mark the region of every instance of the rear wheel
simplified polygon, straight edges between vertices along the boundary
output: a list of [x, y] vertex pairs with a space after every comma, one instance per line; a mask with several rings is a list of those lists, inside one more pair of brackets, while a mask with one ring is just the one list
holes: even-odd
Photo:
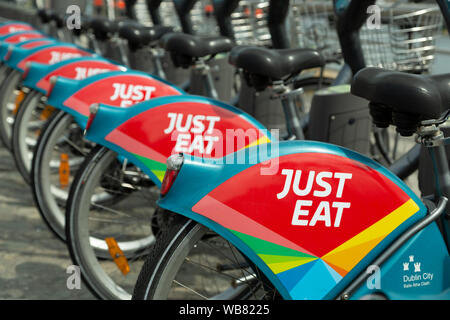
[[33, 90], [31, 90], [26, 96], [17, 112], [13, 126], [12, 135], [12, 151], [16, 165], [20, 173], [26, 182], [30, 184], [30, 176], [32, 160], [35, 147], [42, 128], [48, 119], [49, 115], [53, 112], [54, 108], [45, 105], [41, 100], [42, 98], [42, 94]]
[[87, 285], [96, 296], [102, 299], [130, 299], [138, 275], [147, 254], [155, 240], [154, 230], [151, 225], [159, 194], [159, 190], [146, 175], [123, 159], [119, 161], [116, 153], [102, 147], [96, 147], [86, 159], [72, 184], [66, 211], [66, 234], [69, 251], [73, 262], [81, 268], [81, 274]]
[[3, 83], [0, 88], [0, 138], [5, 147], [9, 150], [11, 150], [11, 144], [12, 126], [14, 122], [15, 113], [20, 102], [20, 97], [22, 94], [18, 88], [21, 78], [21, 73], [16, 70], [12, 70], [9, 74], [5, 79]]
[[[197, 300], [216, 299], [226, 300], [237, 299], [268, 300], [279, 299], [280, 296], [276, 290], [267, 280], [231, 243], [205, 227], [182, 216], [175, 215], [168, 228], [164, 230], [148, 257], [137, 280], [132, 299], [139, 300], [154, 300], [171, 299], [184, 300], [193, 299]], [[168, 216], [171, 212], [163, 212]]]
[[52, 115], [48, 122], [42, 130], [35, 148], [31, 169], [31, 185], [33, 192], [35, 203], [43, 219], [56, 236], [65, 241], [65, 209], [70, 187], [77, 171], [93, 147], [94, 144], [84, 139], [82, 130], [74, 120], [72, 116], [62, 111], [58, 111]]

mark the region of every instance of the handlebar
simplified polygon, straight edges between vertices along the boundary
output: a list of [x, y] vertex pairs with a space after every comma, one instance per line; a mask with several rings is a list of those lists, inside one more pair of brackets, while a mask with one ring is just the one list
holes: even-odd
[[440, 9], [445, 21], [447, 29], [450, 35], [450, 1], [448, 0], [436, 0], [437, 3], [440, 8]]
[[337, 18], [337, 31], [339, 40], [341, 45], [342, 53], [344, 60], [349, 66], [353, 74], [355, 74], [360, 70], [365, 67], [365, 61], [359, 35], [359, 30], [366, 21], [368, 16], [367, 9], [369, 6], [375, 4], [376, 0], [354, 0], [349, 2], [348, 0], [333, 0], [334, 8]]

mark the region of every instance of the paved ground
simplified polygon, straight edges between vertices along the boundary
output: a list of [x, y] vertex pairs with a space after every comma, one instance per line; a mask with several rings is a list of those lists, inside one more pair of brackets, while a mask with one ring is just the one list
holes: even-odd
[[69, 290], [66, 285], [67, 279], [70, 275], [66, 273], [66, 268], [72, 264], [65, 245], [50, 232], [35, 208], [29, 186], [25, 184], [16, 169], [11, 156], [4, 148], [0, 146], [0, 299], [94, 299], [92, 295], [82, 283], [80, 290]]

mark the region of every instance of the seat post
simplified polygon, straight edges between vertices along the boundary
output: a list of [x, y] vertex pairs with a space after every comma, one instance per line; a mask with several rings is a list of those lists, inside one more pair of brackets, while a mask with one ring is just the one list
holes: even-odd
[[443, 133], [439, 128], [439, 127], [433, 124], [428, 126], [422, 126], [418, 131], [418, 141], [426, 147], [430, 155], [432, 162], [434, 171], [436, 188], [435, 189], [438, 194], [436, 194], [437, 197], [444, 196], [448, 198], [450, 195], [450, 171], [445, 146], [447, 139], [445, 139]]
[[198, 59], [192, 67], [191, 72], [192, 77], [191, 78], [191, 86], [197, 87], [195, 82], [197, 81], [201, 82], [201, 86], [205, 91], [205, 95], [213, 99], [219, 99], [218, 94], [212, 77], [211, 68], [203, 59]]
[[298, 108], [296, 104], [296, 100], [300, 98], [301, 100], [301, 105], [303, 105], [303, 101], [302, 96], [304, 94], [304, 90], [300, 88], [293, 90], [282, 81], [278, 81], [273, 83], [273, 90], [276, 94], [275, 98], [280, 99], [282, 104], [284, 113], [285, 115], [287, 128], [289, 136], [295, 136], [295, 139], [300, 140], [304, 140], [305, 136], [301, 124], [301, 116]]
[[164, 70], [162, 60], [164, 57], [164, 50], [157, 48], [151, 47], [150, 50], [151, 58], [153, 65], [154, 69], [153, 72], [159, 77], [163, 79], [166, 79], [166, 74]]
[[[450, 172], [446, 150], [446, 145], [450, 144], [450, 137], [445, 138], [443, 133], [438, 126], [434, 125], [429, 125], [420, 127], [417, 133], [418, 137], [416, 140], [427, 148], [431, 159], [434, 173], [435, 185], [435, 198], [438, 199], [445, 196], [448, 199], [450, 195]], [[447, 245], [447, 249], [450, 250], [450, 235], [448, 231], [448, 224], [450, 220], [450, 212], [449, 214], [448, 203], [445, 211], [445, 215], [441, 215], [438, 225]]]
[[88, 40], [90, 49], [91, 47], [97, 55], [102, 55], [102, 51], [98, 42], [98, 41], [95, 36], [91, 30], [90, 30], [86, 33]]
[[117, 36], [115, 36], [112, 41], [116, 44], [119, 50], [120, 56], [121, 61], [119, 61], [128, 67], [131, 67], [130, 62], [130, 60], [128, 56], [128, 52], [125, 47], [126, 47], [126, 40], [124, 40], [120, 38]]

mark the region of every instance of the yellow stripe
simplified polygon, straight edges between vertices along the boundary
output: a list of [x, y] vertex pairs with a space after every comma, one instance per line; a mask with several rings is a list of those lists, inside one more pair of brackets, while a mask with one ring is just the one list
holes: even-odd
[[304, 258], [299, 258], [298, 260], [285, 262], [275, 263], [268, 264], [269, 268], [276, 274], [283, 272], [307, 263], [317, 259], [319, 258], [313, 257], [306, 257]]
[[379, 243], [388, 235], [401, 224], [417, 212], [419, 209], [418, 205], [411, 199], [371, 226], [347, 241], [322, 257], [323, 260], [339, 267], [347, 271], [349, 271], [360, 261]]
[[247, 148], [249, 148], [257, 145], [269, 143], [271, 142], [269, 138], [266, 136], [264, 136], [262, 137], [257, 140], [256, 140], [252, 143], [246, 146], [244, 149]]
[[152, 171], [160, 181], [162, 181], [164, 177], [165, 173], [165, 171], [159, 170], [152, 170]]

